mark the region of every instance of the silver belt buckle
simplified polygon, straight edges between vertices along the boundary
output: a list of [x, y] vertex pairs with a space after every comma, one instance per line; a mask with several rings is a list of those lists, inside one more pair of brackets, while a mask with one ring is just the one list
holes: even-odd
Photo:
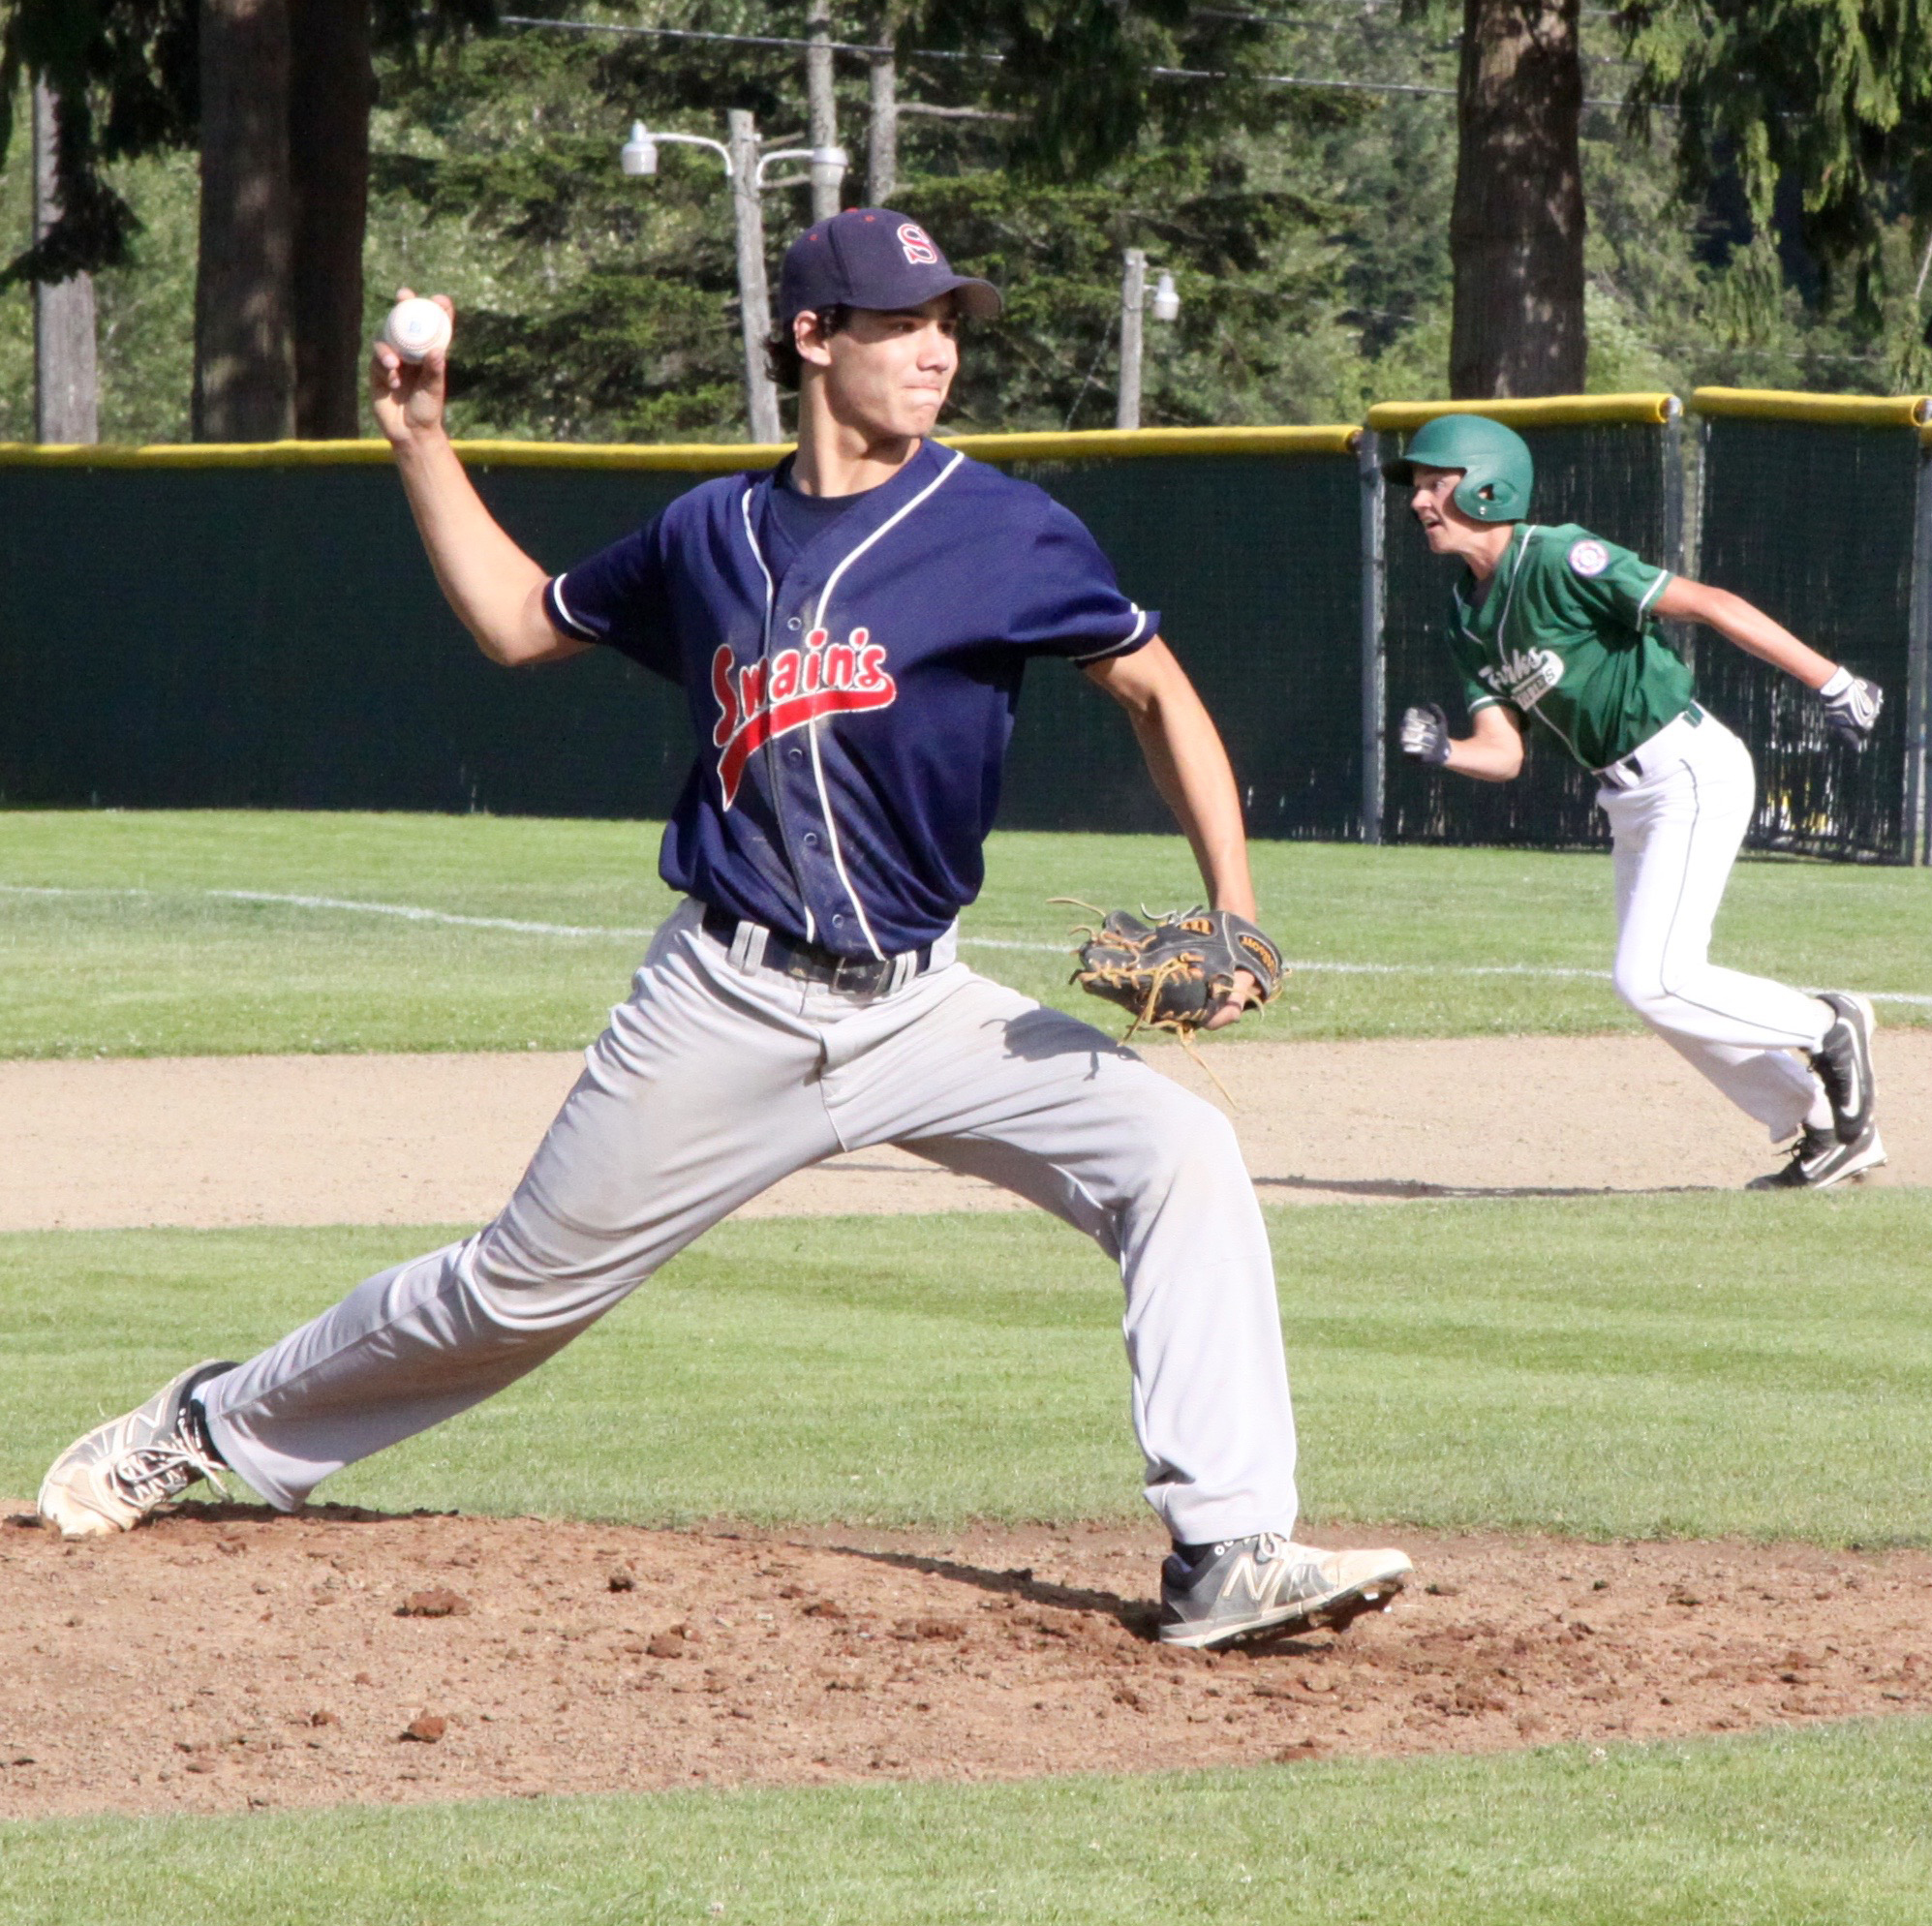
[[837, 994], [865, 994], [875, 991], [878, 986], [880, 965], [874, 959], [840, 959], [833, 968], [829, 987]]

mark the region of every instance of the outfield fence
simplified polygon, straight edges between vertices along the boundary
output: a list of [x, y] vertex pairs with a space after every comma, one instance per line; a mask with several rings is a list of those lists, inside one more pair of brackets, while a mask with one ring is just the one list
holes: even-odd
[[[1668, 394], [1377, 406], [1365, 426], [960, 437], [953, 444], [1042, 485], [1089, 522], [1135, 599], [1154, 608], [1227, 737], [1253, 834], [1265, 837], [1582, 847], [1607, 840], [1590, 779], [1554, 752], [1534, 753], [1518, 783], [1481, 785], [1406, 764], [1395, 744], [1401, 710], [1433, 698], [1459, 717], [1461, 692], [1442, 637], [1453, 566], [1429, 556], [1378, 465], [1432, 414], [1478, 406], [1522, 431], [1538, 461], [1538, 520], [1579, 522], [1655, 560], [1738, 590], [1887, 689], [1879, 740], [1858, 755], [1829, 741], [1802, 690], [1712, 637], [1673, 636], [1696, 659], [1702, 694], [1752, 743], [1762, 779], [1754, 845], [1855, 859], [1925, 862], [1932, 850], [1926, 778], [1932, 535], [1925, 403], [1701, 390], [1686, 414]], [[636, 817], [668, 812], [690, 766], [690, 723], [681, 694], [605, 651], [562, 667], [503, 672], [470, 647], [437, 589], [382, 443], [0, 449], [0, 804], [416, 810]], [[625, 447], [458, 443], [492, 511], [545, 566], [564, 567], [625, 534], [705, 476], [768, 465], [784, 450], [740, 445]], [[1124, 718], [1062, 663], [1029, 673], [1010, 752], [1000, 821], [1021, 829], [1159, 830], [1169, 825]]]
[[[504, 672], [471, 647], [435, 586], [383, 444], [356, 442], [233, 448], [0, 449], [0, 799], [10, 804], [418, 810], [633, 817], [667, 813], [690, 763], [690, 725], [682, 694], [607, 651], [560, 666]], [[1089, 522], [1142, 604], [1156, 607], [1228, 736], [1257, 835], [1338, 839], [1360, 837], [1359, 508], [1353, 427], [961, 438], [957, 445], [1042, 483]], [[770, 464], [784, 450], [751, 446], [574, 447], [475, 443], [458, 445], [488, 504], [529, 552], [560, 569], [618, 538], [704, 476]], [[1123, 715], [1061, 663], [1039, 663], [1027, 677], [1009, 763], [1000, 820], [1030, 828], [1153, 829], [1168, 823]], [[1266, 665], [1281, 662], [1284, 625], [1299, 640], [1289, 714], [1278, 707]]]

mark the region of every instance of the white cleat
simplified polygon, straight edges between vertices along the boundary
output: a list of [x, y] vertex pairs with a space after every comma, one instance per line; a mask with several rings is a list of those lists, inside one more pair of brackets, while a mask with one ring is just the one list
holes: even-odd
[[1414, 1570], [1408, 1556], [1395, 1549], [1326, 1551], [1266, 1533], [1206, 1546], [1192, 1561], [1177, 1549], [1163, 1565], [1159, 1641], [1200, 1650], [1259, 1633], [1344, 1626], [1365, 1611], [1387, 1608]]
[[235, 1367], [230, 1360], [208, 1360], [178, 1375], [135, 1411], [100, 1425], [78, 1439], [57, 1457], [42, 1483], [37, 1503], [40, 1514], [71, 1540], [129, 1530], [202, 1478], [227, 1494], [218, 1474], [223, 1467], [186, 1416], [188, 1395], [203, 1382]]

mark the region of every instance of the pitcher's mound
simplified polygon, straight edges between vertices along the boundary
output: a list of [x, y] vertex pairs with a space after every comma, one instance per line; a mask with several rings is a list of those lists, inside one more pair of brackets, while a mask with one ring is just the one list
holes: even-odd
[[66, 1545], [17, 1503], [0, 1536], [0, 1588], [10, 1600], [0, 1678], [0, 1816], [192, 1810], [872, 1779], [977, 1779], [1679, 1736], [1765, 1724], [1932, 1709], [1931, 1557], [1704, 1544], [1602, 1544], [1394, 1532], [1350, 1540], [1402, 1544], [1418, 1570], [1395, 1607], [1352, 1627], [1222, 1655], [1180, 1655], [1151, 1640], [1160, 1538], [1152, 1528], [975, 1529], [962, 1533], [668, 1531], [455, 1515], [384, 1516], [330, 1507], [287, 1519], [247, 1508], [192, 1505], [129, 1536]]

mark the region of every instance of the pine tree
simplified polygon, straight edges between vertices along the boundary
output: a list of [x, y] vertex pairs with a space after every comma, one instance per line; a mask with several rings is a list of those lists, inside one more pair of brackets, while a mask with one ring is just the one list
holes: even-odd
[[1700, 194], [1727, 170], [1735, 169], [1761, 232], [1770, 229], [1779, 181], [1790, 176], [1799, 187], [1801, 235], [1837, 296], [1850, 298], [1874, 319], [1885, 308], [1886, 231], [1900, 218], [1913, 222], [1921, 240], [1932, 222], [1932, 0], [1637, 0], [1624, 16], [1630, 50], [1642, 66], [1632, 91], [1641, 107], [1669, 107], [1676, 111], [1678, 167], [1687, 188]]

